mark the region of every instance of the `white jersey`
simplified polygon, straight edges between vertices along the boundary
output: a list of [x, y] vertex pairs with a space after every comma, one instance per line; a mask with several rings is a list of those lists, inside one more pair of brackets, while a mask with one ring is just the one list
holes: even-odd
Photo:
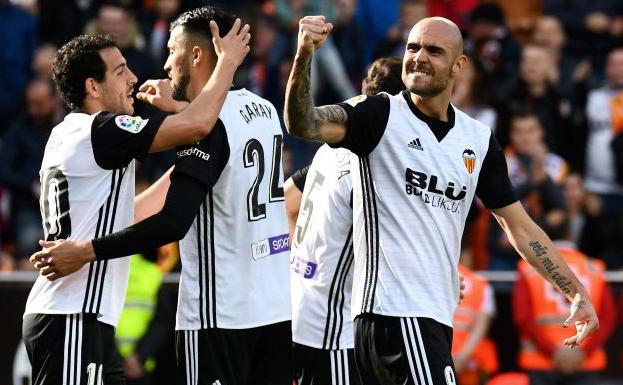
[[350, 310], [352, 283], [353, 248], [352, 241], [352, 211], [351, 204], [352, 181], [350, 173], [351, 157], [357, 159], [350, 151], [343, 149], [332, 149], [325, 144], [317, 152], [307, 172], [299, 214], [297, 220], [291, 255], [290, 283], [291, 287], [293, 341], [311, 347], [328, 350], [354, 348], [354, 333]]
[[229, 91], [214, 130], [209, 137], [195, 145], [179, 149], [174, 173], [183, 172], [206, 184], [210, 189], [189, 231], [179, 244], [182, 267], [176, 325], [176, 330], [194, 330], [210, 328], [244, 329], [290, 320], [289, 276], [288, 271], [289, 241], [285, 210], [281, 159], [282, 133], [276, 109], [271, 103], [244, 89]]
[[[40, 173], [41, 191], [40, 204], [43, 224], [46, 240], [68, 239], [73, 240], [86, 240], [99, 237], [127, 227], [133, 223], [134, 207], [134, 177], [135, 167], [133, 159], [146, 153], [163, 118], [142, 119], [138, 117], [101, 112], [97, 114], [71, 113], [53, 129], [47, 143]], [[101, 322], [116, 326], [124, 303], [127, 284], [129, 262], [127, 258], [91, 262], [72, 274], [51, 282], [42, 276], [38, 277], [28, 297], [25, 313], [62, 314], [85, 313], [97, 314]]]
[[515, 201], [509, 181], [503, 154], [489, 128], [451, 106], [448, 110], [448, 122], [442, 122], [426, 116], [412, 103], [408, 90], [394, 96], [383, 94], [371, 97], [360, 96], [342, 104], [348, 114], [348, 134], [341, 145], [349, 148], [361, 158], [357, 167], [353, 167], [353, 240], [355, 247], [355, 266], [353, 288], [353, 315], [368, 313], [402, 317], [428, 317], [451, 327], [459, 294], [458, 263], [461, 239], [466, 218], [476, 192], [488, 208], [501, 208]]

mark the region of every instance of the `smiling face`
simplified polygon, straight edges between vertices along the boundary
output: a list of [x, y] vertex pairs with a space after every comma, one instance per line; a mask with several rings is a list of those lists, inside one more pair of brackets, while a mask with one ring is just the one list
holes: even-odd
[[409, 35], [403, 60], [402, 80], [409, 91], [423, 97], [433, 97], [449, 89], [451, 82], [459, 72], [466, 58], [462, 54], [462, 39], [458, 28], [450, 22], [440, 18], [429, 18], [421, 21], [414, 26]]
[[133, 114], [134, 110], [134, 100], [132, 96], [134, 87], [137, 81], [136, 77], [128, 67], [125, 59], [117, 47], [110, 47], [99, 51], [100, 55], [106, 66], [106, 70], [104, 80], [98, 84], [100, 87], [100, 99], [105, 110], [122, 114]]
[[192, 53], [188, 52], [185, 35], [182, 26], [177, 26], [171, 32], [170, 37], [167, 43], [169, 54], [164, 66], [164, 69], [171, 80], [173, 91], [172, 97], [176, 100], [181, 100], [188, 101], [188, 86], [190, 82], [190, 56]]

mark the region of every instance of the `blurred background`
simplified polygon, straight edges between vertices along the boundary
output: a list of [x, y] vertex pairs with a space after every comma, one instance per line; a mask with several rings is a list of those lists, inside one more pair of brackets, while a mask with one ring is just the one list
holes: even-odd
[[[284, 92], [294, 53], [299, 17], [321, 13], [335, 25], [334, 31], [314, 60], [311, 90], [318, 105], [338, 102], [358, 94], [368, 66], [378, 57], [402, 56], [408, 32], [417, 21], [430, 15], [451, 18], [462, 30], [469, 64], [455, 84], [452, 104], [490, 127], [505, 150], [511, 180], [528, 213], [568, 252], [563, 255], [590, 288], [603, 323], [599, 335], [589, 344], [574, 351], [563, 349], [551, 324], [558, 325], [567, 308], [558, 293], [534, 282], [498, 225], [477, 201], [473, 204], [464, 235], [462, 265], [477, 272], [466, 290], [481, 290], [459, 308], [455, 325], [455, 357], [462, 384], [527, 384], [529, 373], [534, 384], [623, 384], [623, 334], [618, 315], [623, 313], [623, 1], [617, 0], [217, 0], [209, 2], [197, 0], [0, 0], [0, 311], [0, 384], [29, 384], [26, 356], [19, 342], [23, 307], [35, 274], [27, 260], [42, 236], [39, 208], [39, 169], [49, 132], [68, 113], [50, 82], [52, 61], [57, 48], [78, 34], [112, 34], [139, 81], [167, 76], [163, 71], [169, 23], [181, 12], [205, 4], [221, 6], [239, 15], [252, 26], [252, 50], [237, 73], [236, 83], [269, 100], [282, 112]], [[179, 260], [175, 245], [132, 257], [133, 271], [128, 295], [126, 321], [119, 327], [119, 348], [132, 384], [174, 384], [173, 330]], [[284, 135], [284, 172], [286, 177], [310, 162], [318, 145]], [[145, 159], [137, 174], [137, 192], [155, 180], [173, 164], [174, 155], [165, 152]], [[151, 108], [137, 101], [135, 114], [150, 115]], [[153, 285], [131, 283], [148, 275]]]

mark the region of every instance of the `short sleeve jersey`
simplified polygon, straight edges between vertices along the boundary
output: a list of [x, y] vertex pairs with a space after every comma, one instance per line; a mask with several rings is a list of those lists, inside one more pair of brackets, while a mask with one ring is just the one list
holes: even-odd
[[181, 173], [196, 179], [209, 189], [189, 231], [180, 242], [180, 254], [182, 262], [182, 275], [180, 283], [176, 324], [176, 330], [195, 330], [213, 328], [244, 329], [290, 320], [289, 276], [288, 271], [289, 242], [284, 200], [281, 156], [283, 136], [277, 112], [272, 104], [245, 89], [237, 89], [229, 91], [215, 127], [210, 135], [194, 145], [177, 148], [175, 167], [172, 178]]
[[391, 316], [428, 317], [450, 326], [459, 295], [458, 263], [461, 237], [470, 205], [476, 194], [489, 209], [501, 208], [516, 201], [509, 181], [504, 155], [490, 129], [450, 105], [448, 109], [448, 123], [430, 118], [417, 109], [407, 90], [395, 95], [359, 96], [341, 104], [348, 114], [348, 124], [346, 138], [335, 146], [348, 148], [359, 156], [359, 163], [353, 170], [353, 200], [355, 260], [353, 291], [353, 315], [372, 313]]
[[356, 162], [356, 158], [351, 152], [344, 149], [332, 149], [325, 144], [317, 152], [309, 168], [305, 179], [302, 199], [295, 230], [291, 255], [290, 279], [292, 302], [292, 312], [293, 342], [316, 348], [329, 350], [354, 348], [354, 334], [350, 311], [353, 265], [352, 222], [352, 209], [350, 205], [352, 188], [352, 181], [350, 173], [351, 162]]
[[[73, 240], [86, 240], [109, 234], [133, 224], [134, 206], [134, 184], [135, 158], [141, 158], [146, 154], [164, 117], [160, 115], [146, 119], [137, 116], [119, 115], [108, 112], [101, 112], [96, 114], [71, 113], [53, 129], [46, 146], [40, 173], [41, 190], [40, 207], [46, 240], [68, 239]], [[91, 262], [72, 274], [51, 282], [42, 276], [38, 277], [28, 297], [25, 313], [61, 314], [88, 313], [97, 314], [101, 322], [116, 326], [124, 303], [127, 284], [129, 259], [117, 259]]]

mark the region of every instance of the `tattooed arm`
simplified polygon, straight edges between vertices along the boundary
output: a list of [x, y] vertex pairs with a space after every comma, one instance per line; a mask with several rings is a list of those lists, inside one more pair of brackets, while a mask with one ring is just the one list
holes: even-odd
[[598, 329], [599, 323], [595, 310], [586, 290], [577, 277], [561, 257], [548, 237], [529, 217], [519, 202], [514, 203], [499, 209], [493, 210], [493, 214], [504, 230], [510, 242], [521, 256], [525, 260], [545, 279], [561, 292], [571, 302], [570, 317], [563, 323], [564, 328], [574, 324], [578, 333], [564, 341], [565, 345], [576, 346], [583, 340]]
[[287, 130], [292, 135], [306, 139], [322, 141], [328, 143], [338, 143], [344, 138], [346, 131], [347, 114], [343, 108], [337, 105], [331, 105], [319, 107], [314, 107], [310, 87], [311, 61], [315, 50], [323, 44], [332, 29], [331, 23], [325, 23], [324, 16], [306, 16], [299, 21], [298, 46], [291, 73], [287, 85], [284, 112], [284, 118]]

